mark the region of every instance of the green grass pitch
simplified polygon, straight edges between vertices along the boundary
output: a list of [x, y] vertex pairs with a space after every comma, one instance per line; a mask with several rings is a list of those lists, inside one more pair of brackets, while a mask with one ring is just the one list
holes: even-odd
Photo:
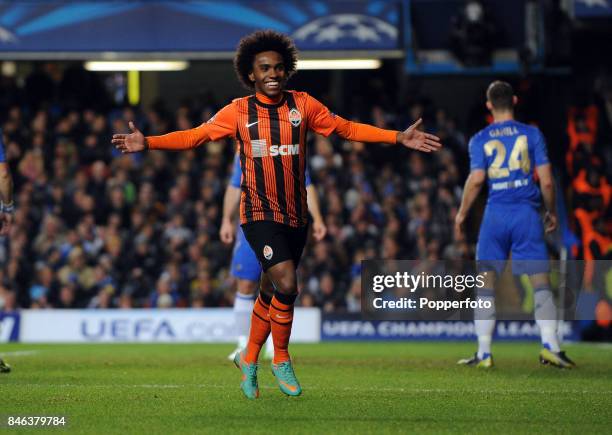
[[[67, 415], [69, 427], [61, 432], [89, 433], [156, 434], [185, 433], [396, 433], [609, 433], [612, 426], [612, 345], [578, 344], [565, 346], [568, 353], [579, 365], [578, 369], [565, 371], [540, 366], [537, 360], [538, 343], [494, 344], [495, 369], [488, 371], [456, 366], [456, 360], [473, 352], [474, 343], [407, 343], [330, 343], [292, 346], [296, 371], [305, 392], [298, 398], [285, 397], [276, 386], [267, 362], [261, 364], [259, 379], [261, 395], [257, 401], [247, 401], [238, 388], [240, 373], [226, 358], [233, 346], [212, 344], [166, 345], [132, 344], [96, 345], [1, 345], [0, 350], [13, 367], [13, 373], [0, 375], [0, 416]], [[42, 433], [52, 429], [9, 429], [3, 426], [0, 433]]]

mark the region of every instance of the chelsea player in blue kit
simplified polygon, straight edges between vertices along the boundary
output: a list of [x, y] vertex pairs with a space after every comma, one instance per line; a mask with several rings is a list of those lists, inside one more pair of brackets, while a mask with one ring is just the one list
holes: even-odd
[[[234, 305], [235, 328], [238, 341], [237, 347], [227, 358], [233, 361], [235, 355], [246, 347], [249, 331], [251, 314], [253, 310], [254, 302], [262, 273], [262, 268], [255, 254], [248, 243], [240, 226], [236, 233], [233, 217], [238, 206], [240, 197], [241, 172], [239, 154], [236, 154], [233, 164], [232, 174], [224, 195], [222, 224], [220, 231], [220, 239], [225, 243], [229, 244], [233, 242], [236, 234], [236, 240], [233, 252], [230, 274], [237, 279], [237, 288]], [[313, 220], [313, 235], [316, 241], [320, 241], [325, 237], [327, 230], [321, 215], [316, 189], [312, 183], [307, 167], [304, 175], [307, 193], [307, 205]], [[273, 346], [271, 335], [266, 342], [265, 358], [272, 359], [273, 355]], [[263, 285], [268, 285], [271, 289], [271, 283], [264, 277]]]
[[[14, 206], [13, 201], [13, 183], [12, 178], [8, 164], [6, 160], [4, 143], [2, 131], [0, 129], [0, 214], [0, 237], [8, 235], [13, 221]], [[0, 358], [0, 373], [8, 373], [12, 368]]]
[[[466, 218], [486, 179], [489, 191], [487, 203], [478, 240], [476, 258], [479, 270], [485, 277], [485, 286], [477, 291], [477, 298], [491, 302], [491, 307], [475, 310], [475, 329], [478, 340], [478, 352], [471, 358], [460, 360], [459, 364], [488, 368], [493, 366], [491, 343], [495, 322], [494, 286], [496, 275], [502, 272], [505, 263], [511, 252], [513, 274], [528, 274], [534, 289], [535, 319], [540, 329], [543, 347], [540, 353], [540, 362], [563, 368], [570, 368], [576, 365], [560, 350], [557, 334], [556, 308], [548, 277], [549, 265], [544, 233], [554, 231], [557, 226], [553, 177], [543, 134], [536, 128], [514, 120], [514, 109], [517, 99], [508, 83], [496, 80], [488, 88], [486, 105], [495, 122], [473, 136], [469, 143], [470, 163], [471, 172], [466, 182], [461, 205], [456, 217], [456, 230], [461, 233]], [[543, 223], [539, 213], [542, 197], [546, 211]], [[534, 169], [540, 181], [540, 190], [534, 182]]]

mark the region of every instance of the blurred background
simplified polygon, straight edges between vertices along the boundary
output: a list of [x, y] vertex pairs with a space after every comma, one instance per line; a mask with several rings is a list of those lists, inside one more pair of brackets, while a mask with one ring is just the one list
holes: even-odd
[[[15, 183], [16, 219], [10, 236], [0, 241], [0, 316], [30, 333], [27, 317], [49, 309], [211, 308], [232, 306], [235, 284], [228, 272], [233, 249], [218, 240], [223, 198], [235, 147], [230, 141], [210, 144], [185, 153], [156, 152], [127, 156], [118, 155], [109, 142], [113, 133], [127, 132], [130, 119], [148, 136], [199, 126], [233, 98], [245, 95], [234, 74], [231, 60], [239, 38], [259, 28], [272, 28], [293, 36], [303, 61], [288, 88], [307, 91], [345, 118], [401, 131], [421, 116], [426, 130], [441, 137], [445, 148], [432, 156], [380, 144], [367, 145], [313, 135], [308, 138], [310, 172], [317, 188], [329, 235], [320, 243], [309, 242], [301, 265], [299, 306], [317, 308], [315, 339], [369, 338], [359, 317], [361, 286], [362, 259], [473, 259], [484, 195], [469, 220], [467, 238], [457, 238], [452, 227], [470, 165], [466, 146], [470, 136], [490, 122], [484, 103], [486, 86], [495, 78], [511, 82], [519, 98], [516, 119], [538, 126], [545, 135], [558, 186], [561, 230], [548, 240], [552, 258], [609, 260], [611, 256], [612, 78], [612, 1], [608, 0], [411, 0], [231, 1], [135, 1], [0, 1], [0, 123], [4, 134], [6, 155]], [[567, 326], [571, 338], [610, 338], [611, 274], [583, 282], [599, 322]], [[434, 333], [398, 328], [385, 338], [436, 338]], [[119, 333], [109, 328], [104, 339], [143, 339], [134, 328]], [[223, 334], [199, 335], [198, 340], [228, 339], [229, 327]], [[20, 339], [19, 327], [3, 333], [1, 340]], [[455, 332], [453, 338], [469, 338], [472, 331]], [[523, 329], [514, 338], [538, 336]], [[94, 318], [85, 311], [78, 311], [81, 320]], [[91, 340], [82, 329], [76, 340]], [[73, 337], [56, 333], [57, 340]]]

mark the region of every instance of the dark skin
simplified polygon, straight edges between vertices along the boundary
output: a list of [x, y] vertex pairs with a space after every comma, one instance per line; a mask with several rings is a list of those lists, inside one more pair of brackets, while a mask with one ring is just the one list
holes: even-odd
[[287, 81], [287, 77], [282, 56], [278, 52], [272, 51], [266, 51], [257, 54], [254, 59], [252, 72], [249, 74], [249, 78], [254, 84], [256, 92], [264, 95], [275, 102], [279, 102], [282, 97], [282, 93], [285, 87]]
[[[292, 260], [287, 260], [273, 266], [266, 271], [265, 275], [269, 281], [273, 283], [275, 288], [282, 294], [291, 295], [297, 294], [297, 281], [296, 266]], [[266, 286], [265, 278], [262, 274], [261, 290], [270, 295], [269, 291], [274, 289], [270, 286]]]

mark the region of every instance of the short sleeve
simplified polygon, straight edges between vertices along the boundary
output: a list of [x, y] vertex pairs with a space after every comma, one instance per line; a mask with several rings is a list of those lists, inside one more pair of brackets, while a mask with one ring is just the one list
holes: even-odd
[[470, 139], [468, 147], [469, 148], [470, 164], [470, 170], [482, 169], [482, 170], [486, 169], [486, 162], [484, 156], [483, 148], [475, 136]]
[[308, 168], [308, 166], [306, 166], [305, 173], [305, 183], [306, 187], [307, 187], [313, 184], [312, 181], [310, 174], [310, 172]]
[[241, 173], [240, 160], [239, 153], [236, 153], [233, 161], [232, 172], [230, 182], [231, 187], [239, 188], [241, 183]]
[[534, 153], [535, 161], [535, 166], [541, 166], [550, 163], [547, 153], [547, 148], [545, 140], [543, 135], [540, 130], [536, 130], [535, 141]]

